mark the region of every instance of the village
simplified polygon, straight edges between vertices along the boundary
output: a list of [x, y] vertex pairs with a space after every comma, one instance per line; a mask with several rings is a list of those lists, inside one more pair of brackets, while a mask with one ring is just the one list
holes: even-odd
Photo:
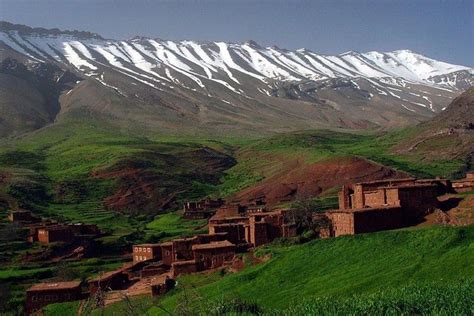
[[[220, 199], [216, 200], [208, 199], [195, 202], [185, 202], [183, 209], [183, 219], [207, 219], [208, 232], [155, 244], [136, 244], [130, 249], [132, 260], [116, 270], [104, 273], [85, 282], [76, 281], [41, 283], [32, 286], [27, 290], [26, 313], [30, 314], [49, 304], [69, 301], [82, 300], [100, 295], [103, 304], [109, 304], [122, 299], [126, 296], [140, 295], [161, 296], [174, 287], [176, 278], [180, 275], [214, 270], [232, 265], [237, 255], [269, 243], [278, 238], [292, 238], [301, 234], [301, 218], [309, 219], [315, 232], [315, 238], [329, 238], [395, 229], [416, 225], [427, 215], [434, 212], [440, 205], [439, 197], [449, 193], [459, 193], [474, 190], [474, 172], [468, 172], [465, 179], [459, 180], [402, 178], [404, 179], [390, 179], [343, 185], [338, 195], [339, 209], [320, 211], [315, 210], [307, 214], [296, 214], [294, 209], [269, 209], [261, 199], [249, 205], [230, 203]], [[96, 225], [84, 224], [65, 224], [37, 217], [28, 211], [12, 211], [9, 216], [10, 221], [18, 223], [29, 230], [28, 241], [48, 244], [58, 242], [69, 243], [78, 240], [87, 240], [103, 234]]]

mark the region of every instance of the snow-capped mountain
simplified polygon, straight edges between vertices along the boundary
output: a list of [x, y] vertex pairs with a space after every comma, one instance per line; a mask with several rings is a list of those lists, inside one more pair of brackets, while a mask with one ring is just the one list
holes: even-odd
[[[76, 73], [86, 79], [95, 81], [122, 97], [149, 103], [155, 94], [163, 101], [172, 99], [174, 105], [179, 97], [202, 111], [209, 112], [209, 104], [219, 104], [220, 112], [224, 106], [226, 111], [237, 112], [235, 108], [242, 108], [258, 116], [261, 111], [264, 118], [277, 115], [280, 122], [281, 111], [302, 121], [310, 120], [302, 125], [312, 126], [311, 120], [344, 126], [383, 125], [397, 125], [401, 122], [424, 119], [441, 110], [461, 91], [474, 84], [474, 70], [468, 67], [437, 61], [408, 50], [360, 53], [353, 51], [333, 56], [318, 54], [306, 49], [291, 51], [274, 47], [263, 47], [252, 41], [239, 44], [222, 42], [173, 41], [138, 37], [128, 40], [110, 40], [93, 33], [38, 29], [3, 22], [0, 26], [0, 44], [2, 58], [22, 58], [30, 64], [41, 63], [52, 63]], [[321, 107], [319, 113], [315, 113], [314, 105]], [[330, 110], [338, 112], [336, 116], [329, 114]], [[188, 110], [179, 109], [183, 114]], [[294, 110], [299, 106], [301, 111]]]

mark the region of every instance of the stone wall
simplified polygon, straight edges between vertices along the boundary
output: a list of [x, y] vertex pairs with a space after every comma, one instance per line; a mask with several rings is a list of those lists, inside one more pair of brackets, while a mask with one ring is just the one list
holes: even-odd
[[403, 226], [403, 216], [401, 208], [397, 207], [390, 208], [374, 209], [358, 212], [354, 212], [354, 234], [375, 232], [385, 230], [395, 229], [399, 228]]
[[344, 235], [351, 235], [355, 234], [354, 225], [354, 216], [353, 212], [328, 212], [327, 215], [330, 220], [331, 220], [332, 224], [332, 236], [336, 237]]

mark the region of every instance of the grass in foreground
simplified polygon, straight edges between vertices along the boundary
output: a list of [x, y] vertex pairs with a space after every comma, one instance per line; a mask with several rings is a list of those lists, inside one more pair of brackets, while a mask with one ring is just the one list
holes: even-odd
[[[300, 313], [339, 300], [346, 300], [341, 311], [350, 310], [356, 303], [364, 305], [365, 310], [370, 311], [370, 306], [377, 296], [384, 297], [386, 304], [379, 308], [387, 308], [391, 305], [410, 301], [411, 307], [416, 308], [417, 295], [421, 297], [424, 285], [430, 289], [422, 299], [419, 306], [427, 305], [430, 300], [436, 300], [435, 294], [447, 292], [446, 297], [460, 295], [456, 300], [462, 300], [467, 288], [472, 289], [472, 281], [474, 277], [474, 250], [472, 246], [474, 237], [474, 226], [469, 227], [436, 227], [421, 229], [410, 229], [336, 238], [324, 240], [316, 240], [303, 245], [285, 246], [269, 245], [258, 250], [259, 255], [272, 255], [271, 259], [262, 264], [247, 268], [235, 274], [216, 273], [209, 275], [194, 275], [184, 276], [178, 279], [178, 287], [156, 303], [154, 307], [148, 308], [148, 313], [158, 315], [163, 314], [162, 308], [175, 313], [177, 306], [187, 305], [191, 308], [198, 308], [201, 303], [229, 301], [237, 299], [255, 304], [265, 311], [284, 310], [291, 311], [291, 306], [300, 306]], [[142, 304], [153, 305], [151, 301], [142, 298]], [[354, 295], [361, 295], [359, 302], [351, 300]], [[411, 287], [418, 288], [410, 297]], [[465, 281], [471, 282], [467, 287], [462, 287]], [[116, 306], [111, 305], [110, 310], [118, 311]], [[459, 293], [455, 294], [457, 285], [461, 289]]]

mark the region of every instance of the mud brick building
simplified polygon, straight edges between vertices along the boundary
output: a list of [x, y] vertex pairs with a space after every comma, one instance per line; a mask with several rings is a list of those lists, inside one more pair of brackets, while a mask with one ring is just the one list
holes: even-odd
[[41, 221], [43, 222], [28, 224], [27, 226], [29, 230], [29, 233], [27, 239], [30, 242], [34, 242], [38, 241], [38, 230], [41, 229], [52, 226], [54, 226], [58, 225], [57, 222], [47, 221]]
[[133, 262], [135, 263], [143, 261], [153, 260], [153, 259], [157, 260], [161, 260], [162, 256], [162, 249], [160, 244], [139, 244], [133, 246]]
[[387, 207], [367, 208], [344, 210], [345, 209], [328, 212], [327, 215], [332, 223], [332, 233], [329, 234], [336, 237], [343, 235], [351, 235], [399, 228], [403, 226], [403, 221], [401, 208], [397, 206], [385, 206]]
[[226, 204], [217, 209], [215, 216], [216, 217], [222, 218], [237, 217], [241, 217], [246, 215], [246, 213], [247, 207], [243, 206], [239, 204]]
[[187, 274], [212, 269], [218, 268], [230, 263], [234, 259], [235, 253], [235, 245], [226, 240], [224, 241], [219, 241], [202, 244], [197, 244], [192, 246], [192, 250], [193, 258], [190, 260], [182, 260], [173, 262], [171, 268], [171, 274], [175, 277], [181, 274]]
[[244, 216], [232, 216], [236, 214], [230, 212], [231, 216], [226, 217], [229, 213], [223, 214], [219, 212], [209, 220], [209, 233], [227, 233], [227, 240], [237, 245], [247, 244], [254, 247], [270, 242], [276, 238], [281, 237], [289, 237], [296, 236], [296, 231], [295, 226], [291, 223], [287, 223], [285, 217], [285, 211], [268, 212], [261, 211], [248, 213]]
[[233, 222], [227, 223], [223, 220], [218, 222], [209, 223], [209, 233], [214, 234], [221, 234], [223, 233], [227, 235], [226, 239], [235, 244], [243, 244], [247, 243], [245, 227], [249, 220], [245, 218], [241, 218], [241, 221], [237, 222]]
[[29, 315], [47, 305], [50, 304], [69, 301], [79, 300], [83, 298], [80, 281], [71, 281], [69, 282], [41, 283], [34, 285], [26, 291], [26, 314]]
[[213, 242], [206, 244], [194, 245], [192, 248], [197, 265], [197, 269], [200, 271], [210, 269], [218, 268], [233, 260], [235, 253], [235, 245], [230, 242], [226, 240], [222, 241]]
[[454, 191], [458, 193], [466, 192], [474, 190], [474, 171], [471, 171], [467, 173], [465, 178], [460, 180], [456, 180], [452, 181], [452, 186]]
[[101, 234], [101, 232], [97, 225], [93, 224], [88, 224], [80, 223], [78, 224], [70, 224], [68, 225], [72, 230], [75, 236], [84, 235], [88, 235], [97, 236]]
[[191, 238], [182, 238], [159, 244], [148, 244], [134, 245], [133, 250], [134, 265], [147, 264], [141, 269], [140, 276], [145, 277], [164, 273], [171, 270], [172, 275], [177, 275], [185, 273], [192, 273], [221, 266], [228, 261], [233, 259], [235, 252], [235, 245], [226, 240], [227, 233], [219, 233], [217, 234], [205, 234], [197, 235]]
[[224, 200], [220, 199], [215, 200], [209, 199], [199, 201], [195, 202], [186, 202], [183, 207], [184, 211], [184, 218], [191, 219], [203, 219], [208, 218], [212, 216], [216, 213], [216, 209], [224, 205]]
[[413, 211], [412, 215], [423, 214], [427, 210], [437, 206], [437, 197], [439, 194], [439, 186], [442, 185], [441, 181], [431, 180], [399, 179], [395, 180], [388, 180], [359, 183], [343, 187], [339, 194], [339, 209], [355, 209], [371, 207], [385, 206], [389, 205], [394, 206], [401, 206], [403, 209]]
[[99, 290], [117, 290], [123, 288], [129, 281], [128, 274], [125, 272], [131, 267], [124, 267], [118, 270], [107, 272], [95, 278], [88, 281], [88, 287], [91, 293], [95, 293]]
[[140, 278], [141, 278], [158, 275], [163, 274], [169, 271], [169, 266], [167, 266], [162, 263], [157, 263], [153, 264], [145, 265], [139, 273]]
[[73, 241], [75, 236], [74, 231], [70, 226], [66, 225], [53, 225], [45, 227], [41, 228], [38, 228], [37, 233], [37, 237], [39, 242], [43, 243], [47, 243], [47, 244], [55, 242], [69, 242]]
[[190, 238], [182, 238], [158, 244], [141, 244], [133, 246], [133, 262], [135, 263], [145, 261], [151, 261], [156, 262], [161, 261], [164, 265], [169, 266], [174, 262], [181, 261], [185, 261], [194, 259], [194, 255], [192, 250], [192, 246], [198, 244], [205, 244], [213, 242], [226, 240], [228, 234], [224, 233], [213, 233], [211, 234], [202, 234], [194, 236]]
[[422, 217], [435, 209], [438, 205], [437, 197], [451, 190], [451, 182], [443, 179], [429, 179], [417, 180], [413, 178], [394, 179], [344, 185], [339, 193], [339, 210], [325, 212], [331, 221], [333, 229], [331, 235], [336, 236], [372, 232], [403, 227], [415, 223]]
[[41, 219], [35, 216], [29, 211], [21, 210], [23, 211], [11, 211], [8, 216], [8, 220], [12, 222], [29, 223], [36, 223], [40, 221]]
[[187, 274], [194, 273], [198, 272], [198, 266], [197, 261], [193, 259], [194, 260], [192, 260], [173, 262], [171, 266], [171, 275], [174, 277], [184, 274]]
[[94, 224], [59, 224], [56, 222], [44, 220], [39, 223], [35, 223], [27, 225], [29, 229], [28, 241], [33, 242], [38, 241], [42, 243], [65, 242], [71, 242], [78, 238], [87, 238], [99, 236], [101, 232], [98, 227]]
[[161, 259], [163, 263], [164, 264], [168, 266], [172, 266], [171, 265], [174, 261], [173, 246], [173, 242], [166, 242], [160, 244], [162, 251], [162, 259]]

